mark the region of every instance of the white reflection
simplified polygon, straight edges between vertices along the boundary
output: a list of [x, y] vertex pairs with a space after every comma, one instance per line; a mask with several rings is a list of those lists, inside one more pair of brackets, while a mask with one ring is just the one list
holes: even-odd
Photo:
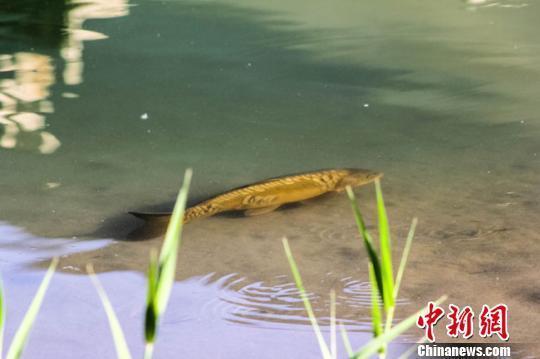
[[490, 7], [513, 8], [522, 8], [528, 6], [528, 3], [523, 2], [519, 0], [518, 1], [514, 0], [497, 1], [495, 0], [466, 0], [466, 2], [470, 7], [471, 10], [475, 10], [477, 8]]
[[39, 53], [18, 52], [12, 55], [2, 55], [0, 62], [0, 72], [13, 72], [13, 77], [0, 80], [0, 102], [2, 110], [0, 112], [0, 123], [4, 128], [3, 134], [0, 138], [0, 147], [11, 149], [16, 148], [30, 150], [36, 150], [43, 154], [51, 154], [60, 146], [60, 142], [54, 135], [44, 131], [46, 126], [44, 113], [49, 113], [53, 111], [53, 104], [47, 99], [50, 95], [50, 88], [55, 82], [54, 66], [50, 57]]
[[107, 239], [92, 240], [92, 241], [78, 239], [74, 237], [72, 239], [64, 238], [48, 238], [46, 239], [32, 235], [23, 229], [5, 222], [0, 221], [0, 237], [2, 240], [2, 245], [0, 251], [2, 269], [11, 266], [18, 266], [43, 260], [44, 258], [56, 256], [62, 257], [74, 253], [101, 248], [110, 244], [111, 240]]
[[10, 119], [15, 122], [19, 124], [21, 129], [28, 132], [35, 131], [39, 130], [45, 127], [45, 120], [44, 116], [34, 113], [28, 113], [24, 112], [13, 115]]
[[18, 102], [35, 102], [44, 99], [49, 96], [49, 88], [54, 82], [54, 69], [51, 60], [49, 56], [33, 53], [20, 52], [13, 55], [9, 60], [5, 62], [7, 64], [6, 68], [0, 68], [0, 71], [12, 71], [15, 75], [13, 79], [5, 79], [0, 82], [0, 88], [2, 93], [9, 96]]
[[[48, 55], [31, 52], [18, 52], [13, 54], [0, 54], [0, 73], [6, 73], [12, 76], [3, 76], [0, 80], [0, 125], [3, 129], [0, 139], [0, 147], [6, 149], [18, 149], [36, 151], [42, 154], [52, 154], [60, 147], [61, 142], [55, 135], [45, 130], [47, 126], [45, 114], [54, 112], [54, 103], [49, 99], [51, 86], [55, 84], [56, 74], [53, 59]], [[124, 16], [129, 15], [128, 0], [76, 0], [70, 2], [69, 10], [64, 14], [65, 24], [65, 36], [60, 49], [60, 55], [64, 62], [62, 78], [65, 85], [80, 85], [83, 81], [83, 74], [84, 64], [82, 58], [83, 42], [106, 39], [107, 35], [94, 31], [83, 29], [84, 22], [89, 19], [100, 19]], [[63, 92], [63, 98], [75, 98], [79, 96], [74, 92]]]
[[40, 133], [41, 137], [41, 143], [38, 148], [41, 154], [49, 154], [54, 153], [59, 146], [60, 146], [60, 142], [55, 136], [48, 132], [44, 131]]
[[98, 19], [127, 16], [129, 13], [127, 0], [102, 0], [89, 2], [84, 0], [76, 0], [71, 3], [75, 6], [66, 14], [66, 24], [68, 35], [65, 40], [61, 51], [61, 55], [65, 62], [65, 68], [63, 74], [63, 80], [66, 85], [77, 85], [83, 82], [83, 63], [82, 59], [83, 45], [83, 41], [90, 41], [106, 39], [107, 35], [97, 32], [83, 29], [83, 23], [88, 19]]

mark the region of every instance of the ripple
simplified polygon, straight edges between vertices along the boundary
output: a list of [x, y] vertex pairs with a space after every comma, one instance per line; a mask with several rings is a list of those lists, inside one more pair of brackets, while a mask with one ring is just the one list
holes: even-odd
[[370, 284], [367, 282], [363, 282], [349, 277], [342, 279], [343, 289], [342, 295], [337, 298], [351, 307], [367, 307], [371, 305], [371, 293]]
[[329, 227], [325, 227], [327, 228], [322, 228], [318, 231], [317, 235], [323, 240], [330, 242], [330, 243], [334, 243], [338, 241], [343, 241], [348, 239], [351, 238], [350, 233], [345, 233], [343, 230]]
[[[200, 308], [200, 317], [218, 319], [222, 319], [231, 323], [268, 328], [290, 329], [290, 325], [298, 325], [309, 326], [310, 323], [304, 308], [300, 293], [294, 284], [285, 276], [275, 277], [268, 281], [250, 281], [246, 277], [234, 273], [216, 278], [214, 273], [199, 279], [204, 284], [212, 287], [218, 292]], [[337, 320], [341, 322], [351, 331], [363, 331], [370, 330], [370, 310], [371, 300], [369, 283], [358, 280], [350, 277], [335, 281]], [[320, 325], [328, 326], [330, 322], [330, 302], [329, 295], [309, 292], [307, 294]]]

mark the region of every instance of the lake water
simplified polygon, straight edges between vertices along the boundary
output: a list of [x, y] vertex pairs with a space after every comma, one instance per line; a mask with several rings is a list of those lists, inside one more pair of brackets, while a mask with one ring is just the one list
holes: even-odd
[[[150, 249], [159, 248], [161, 228], [144, 227], [126, 211], [170, 209], [185, 168], [195, 169], [191, 197], [193, 202], [241, 185], [276, 176], [325, 168], [356, 167], [384, 171], [383, 185], [398, 259], [412, 216], [420, 219], [396, 314], [401, 319], [446, 293], [451, 303], [471, 306], [479, 313], [482, 305], [508, 304], [510, 343], [525, 343], [524, 357], [539, 354], [540, 300], [540, 184], [540, 47], [538, 43], [539, 3], [522, 1], [306, 1], [219, 0], [215, 1], [61, 1], [47, 5], [35, 0], [0, 3], [0, 265], [8, 302], [7, 338], [9, 342], [52, 256], [62, 257], [24, 356], [34, 358], [81, 358], [114, 357], [114, 348], [103, 309], [85, 272], [85, 264], [93, 263], [117, 311], [134, 354], [142, 352], [142, 317], [146, 290], [144, 277]], [[337, 194], [258, 217], [218, 216], [191, 223], [186, 228], [171, 302], [160, 330], [155, 357], [289, 358], [318, 357], [318, 347], [290, 274], [280, 239], [287, 235], [322, 325], [328, 325], [330, 289], [337, 290], [337, 317], [348, 327], [354, 347], [359, 347], [371, 337], [367, 262], [345, 194]], [[369, 225], [375, 224], [373, 187], [367, 186], [356, 190]], [[423, 333], [414, 327], [401, 341], [415, 341]], [[447, 342], [443, 325], [438, 326], [437, 336]]]

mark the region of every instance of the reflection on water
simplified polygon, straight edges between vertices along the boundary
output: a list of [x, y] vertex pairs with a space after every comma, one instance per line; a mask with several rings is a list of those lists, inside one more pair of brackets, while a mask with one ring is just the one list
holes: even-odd
[[[43, 39], [43, 44], [38, 43], [34, 52], [16, 52], [9, 54], [0, 54], [0, 123], [3, 127], [3, 134], [0, 138], [0, 148], [34, 151], [43, 154], [53, 154], [62, 144], [57, 137], [47, 130], [46, 114], [54, 113], [51, 90], [58, 76], [59, 68], [63, 67], [62, 80], [65, 85], [80, 85], [83, 81], [83, 41], [107, 39], [107, 35], [97, 32], [83, 29], [84, 22], [89, 19], [111, 18], [128, 15], [128, 0], [101, 1], [73, 1], [60, 9], [64, 11], [64, 23], [58, 24], [55, 17], [41, 19], [44, 23], [57, 31], [43, 34], [41, 27], [30, 26], [40, 22], [30, 17], [35, 15], [32, 11], [42, 6], [17, 7], [19, 6], [8, 7], [17, 20], [14, 24], [12, 18], [0, 18], [0, 29], [7, 33], [7, 39], [24, 35], [36, 39]], [[51, 44], [51, 38], [61, 38], [59, 49], [63, 63], [55, 64], [55, 55], [40, 53], [41, 46]], [[75, 92], [64, 92], [64, 97], [71, 98], [78, 97]], [[24, 34], [17, 33], [21, 30], [21, 21], [28, 26], [23, 26]]]
[[[204, 284], [199, 277], [175, 283], [167, 311], [159, 327], [159, 340], [156, 346], [156, 358], [287, 358], [319, 358], [320, 354], [311, 326], [306, 324], [278, 328], [267, 325], [243, 325], [225, 319], [213, 299], [225, 294], [224, 288]], [[24, 354], [28, 358], [42, 358], [71, 359], [76, 352], [78, 359], [115, 358], [116, 354], [101, 302], [88, 278], [57, 273], [53, 278]], [[143, 353], [141, 335], [146, 280], [136, 273], [108, 273], [100, 278], [112, 302], [133, 353]], [[25, 303], [33, 295], [42, 277], [41, 273], [19, 272], [3, 279], [8, 301], [8, 310], [13, 308], [15, 303]], [[7, 323], [8, 342], [26, 306], [22, 305], [19, 311], [10, 311]], [[368, 340], [370, 333], [351, 330], [349, 335], [355, 349]], [[339, 339], [338, 344], [339, 357], [344, 357], [345, 351]], [[328, 342], [329, 328], [323, 325], [321, 329]], [[58, 350], [60, 344], [63, 350]]]
[[[53, 256], [64, 257], [77, 252], [94, 250], [111, 244], [111, 240], [105, 240], [87, 241], [74, 238], [50, 238], [46, 239], [31, 234], [19, 228], [0, 221], [0, 234], [2, 254], [0, 258], [0, 272], [13, 267], [19, 268], [37, 261], [43, 261], [48, 262]], [[60, 270], [81, 272], [81, 268], [67, 265], [59, 268]]]
[[519, 0], [505, 0], [501, 1], [495, 0], [466, 0], [466, 2], [469, 6], [469, 10], [475, 10], [481, 8], [499, 7], [502, 8], [520, 8], [527, 7], [529, 4], [526, 2]]
[[94, 0], [90, 1], [82, 0], [75, 0], [70, 3], [74, 7], [66, 12], [66, 35], [61, 48], [60, 53], [65, 62], [63, 74], [63, 80], [66, 85], [77, 85], [83, 82], [83, 65], [82, 54], [85, 41], [99, 40], [106, 39], [107, 35], [99, 32], [83, 29], [84, 22], [89, 19], [102, 19], [126, 16], [129, 14], [128, 4], [128, 0]]
[[46, 126], [45, 114], [53, 112], [54, 108], [52, 102], [47, 100], [50, 95], [49, 87], [54, 84], [54, 69], [51, 58], [46, 55], [19, 52], [12, 55], [1, 55], [0, 72], [13, 72], [13, 78], [0, 80], [0, 102], [2, 106], [0, 113], [0, 122], [4, 127], [4, 133], [0, 140], [0, 147], [11, 149], [36, 150], [43, 154], [50, 154], [56, 151], [61, 142], [52, 134], [45, 130]]
[[[170, 347], [177, 352], [176, 342], [198, 342], [205, 338], [215, 343], [226, 343], [225, 336], [235, 347], [248, 336], [263, 336], [290, 355], [295, 352], [310, 350], [314, 337], [299, 294], [289, 275], [273, 275], [263, 280], [254, 280], [246, 275], [213, 273], [205, 276], [193, 275], [192, 269], [201, 258], [185, 261], [195, 252], [186, 250], [181, 258], [179, 272], [188, 271], [175, 285], [169, 307], [160, 329], [160, 348]], [[32, 294], [41, 279], [42, 275], [24, 270], [26, 266], [37, 261], [48, 263], [51, 256], [61, 256], [59, 271], [55, 274], [27, 353], [46, 351], [40, 357], [66, 358], [48, 354], [46, 341], [57, 335], [67, 339], [62, 344], [82, 350], [81, 358], [92, 357], [94, 343], [108, 343], [110, 339], [101, 305], [92, 285], [84, 273], [84, 265], [92, 261], [98, 268], [123, 262], [129, 252], [138, 258], [141, 266], [146, 267], [148, 251], [127, 242], [124, 247], [109, 240], [47, 239], [34, 236], [6, 223], [0, 223], [0, 236], [2, 240], [0, 270], [9, 274], [5, 283], [9, 301], [9, 310], [14, 307], [13, 303], [24, 303]], [[137, 345], [146, 283], [141, 273], [112, 272], [100, 275], [133, 345]], [[354, 343], [364, 343], [370, 335], [369, 302], [369, 284], [349, 277], [336, 286], [337, 298], [337, 319], [345, 325]], [[327, 286], [308, 293], [323, 332], [328, 332], [330, 306]], [[85, 312], [94, 314], [77, 330], [66, 329], [81, 324], [81, 319]], [[303, 343], [301, 347], [287, 349], [287, 344], [293, 337], [296, 344]], [[211, 268], [210, 259], [195, 269]], [[12, 333], [15, 320], [9, 320], [7, 333]], [[91, 254], [80, 262], [72, 259], [85, 254]], [[276, 329], [277, 331], [262, 333], [256, 330]], [[205, 357], [210, 352], [206, 349], [198, 357]], [[101, 350], [107, 351], [114, 346], [104, 345]], [[10, 312], [10, 318], [19, 316], [18, 312]], [[187, 353], [191, 357], [196, 349], [191, 348]], [[126, 264], [133, 265], [133, 258], [129, 258]], [[230, 254], [230, 247], [221, 249]], [[262, 348], [254, 348], [254, 353], [258, 353]], [[280, 350], [268, 348], [274, 354]], [[102, 353], [99, 357], [111, 357]], [[57, 309], [60, 302], [63, 309]]]

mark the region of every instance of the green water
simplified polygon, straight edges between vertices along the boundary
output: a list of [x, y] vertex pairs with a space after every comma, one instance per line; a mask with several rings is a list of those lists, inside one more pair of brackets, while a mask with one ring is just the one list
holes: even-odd
[[[521, 324], [538, 305], [538, 265], [533, 263], [540, 253], [538, 229], [540, 154], [540, 49], [537, 39], [540, 10], [535, 2], [338, 1], [145, 1], [134, 3], [118, 0], [47, 4], [24, 0], [0, 5], [0, 233], [3, 237], [0, 266], [15, 297], [28, 298], [39, 277], [34, 268], [54, 254], [67, 254], [57, 285], [94, 295], [84, 276], [77, 276], [89, 260], [113, 283], [127, 282], [125, 291], [144, 290], [140, 272], [145, 269], [149, 248], [158, 246], [160, 241], [122, 241], [140, 224], [124, 213], [133, 209], [168, 209], [187, 166], [194, 169], [193, 199], [198, 199], [265, 178], [324, 168], [359, 167], [385, 172], [383, 183], [398, 247], [412, 215], [420, 217], [420, 232], [404, 289], [406, 314], [445, 293], [464, 304], [507, 302], [515, 314], [511, 319], [516, 342], [534, 342], [536, 337]], [[287, 297], [290, 279], [278, 238], [288, 235], [315, 293], [323, 297], [332, 286], [343, 287], [344, 318], [360, 332], [368, 331], [363, 285], [367, 280], [365, 261], [344, 196], [333, 196], [295, 208], [255, 218], [218, 217], [190, 224], [182, 252], [184, 266], [179, 267], [178, 300], [189, 301], [192, 284], [201, 291], [200, 314], [185, 318], [181, 303], [171, 312], [163, 351], [203, 357], [201, 349], [216, 341], [224, 345], [223, 357], [299, 355], [281, 329], [297, 333], [305, 349], [318, 350], [301, 311], [291, 316], [278, 302], [259, 317], [241, 311], [255, 300], [250, 290], [261, 287]], [[140, 302], [118, 289], [116, 294], [128, 323], [139, 323]], [[91, 355], [92, 346], [57, 326], [57, 337], [67, 337]], [[67, 322], [75, 322], [78, 297], [63, 289], [70, 311]], [[191, 333], [192, 348], [181, 347], [181, 332], [196, 322], [200, 329]], [[369, 219], [373, 207], [370, 187], [358, 190]], [[49, 345], [36, 329], [33, 354]], [[215, 331], [198, 341], [221, 318], [227, 340]], [[239, 349], [242, 335], [250, 336], [254, 347]], [[214, 272], [213, 287], [195, 279]], [[59, 308], [57, 292], [49, 305], [51, 312]], [[138, 332], [133, 328], [131, 345], [137, 346]], [[320, 300], [320, 313], [327, 311], [327, 300]], [[92, 310], [100, 312], [99, 303], [92, 297]], [[234, 336], [228, 324], [243, 333]], [[87, 336], [98, 330], [89, 324]], [[92, 239], [113, 239], [105, 244]], [[112, 345], [102, 353], [112, 354]], [[357, 345], [367, 337], [360, 334]]]

